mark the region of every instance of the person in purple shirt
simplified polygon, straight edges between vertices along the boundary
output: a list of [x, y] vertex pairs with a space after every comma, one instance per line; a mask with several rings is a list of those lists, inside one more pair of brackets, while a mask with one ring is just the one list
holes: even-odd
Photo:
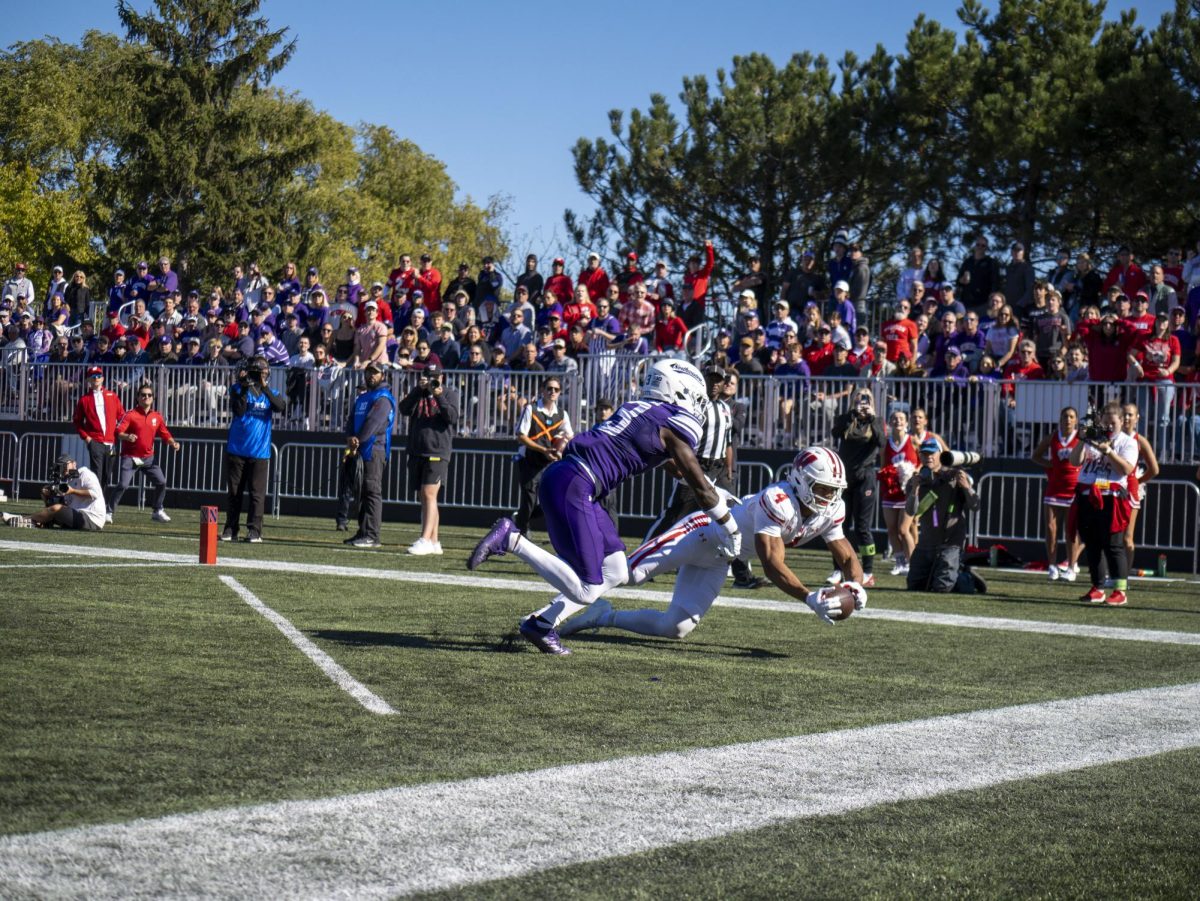
[[149, 302], [148, 306], [156, 316], [160, 312], [167, 296], [179, 290], [179, 281], [178, 276], [170, 267], [170, 259], [164, 256], [159, 259], [159, 272], [149, 281], [147, 286], [150, 292]]
[[264, 307], [257, 307], [251, 312], [250, 317], [251, 327], [250, 331], [251, 335], [257, 341], [261, 336], [264, 329], [269, 329], [273, 331], [275, 327], [275, 317]]
[[117, 269], [114, 274], [114, 283], [109, 289], [107, 293], [107, 305], [106, 312], [113, 311], [119, 312], [120, 308], [127, 302], [127, 296], [130, 286], [125, 281], [125, 274], [123, 270]]
[[567, 655], [556, 630], [557, 624], [598, 599], [607, 590], [629, 580], [629, 565], [615, 525], [602, 504], [609, 493], [631, 477], [669, 461], [692, 490], [710, 518], [724, 527], [722, 546], [713, 550], [732, 559], [739, 553], [741, 536], [725, 502], [705, 477], [695, 453], [708, 403], [706, 383], [696, 366], [678, 359], [660, 360], [648, 370], [639, 400], [626, 402], [608, 419], [572, 439], [543, 473], [539, 494], [549, 536], [557, 557], [526, 539], [508, 516], [499, 519], [470, 555], [468, 568], [473, 570], [492, 557], [513, 553], [561, 592], [550, 604], [524, 618], [519, 627], [520, 634], [545, 653]]
[[289, 355], [285, 345], [275, 337], [273, 328], [264, 324], [260, 330], [257, 347], [257, 355], [264, 357], [270, 366], [286, 366], [289, 360]]
[[297, 277], [296, 266], [294, 262], [288, 262], [285, 266], [279, 282], [275, 285], [278, 302], [282, 305], [285, 298], [298, 299], [303, 291], [302, 285]]

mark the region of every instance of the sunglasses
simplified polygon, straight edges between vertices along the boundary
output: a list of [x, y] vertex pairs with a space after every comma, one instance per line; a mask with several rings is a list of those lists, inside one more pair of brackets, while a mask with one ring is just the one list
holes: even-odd
[[148, 392], [138, 393], [138, 398], [151, 398], [154, 396]]
[[552, 393], [561, 393], [561, 387], [548, 386], [546, 389], [547, 392]]

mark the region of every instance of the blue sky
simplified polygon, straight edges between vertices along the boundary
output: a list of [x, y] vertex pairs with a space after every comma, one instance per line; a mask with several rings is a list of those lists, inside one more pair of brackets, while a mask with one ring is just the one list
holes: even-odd
[[[835, 61], [848, 49], [864, 57], [881, 43], [891, 52], [901, 52], [906, 34], [918, 13], [955, 28], [957, 2], [930, 0], [920, 5], [873, 0], [818, 4], [760, 0], [726, 3], [698, 0], [685, 4], [616, 0], [608, 5], [536, 1], [514, 4], [456, 0], [419, 4], [365, 0], [306, 2], [266, 0], [262, 10], [275, 27], [287, 25], [298, 40], [297, 53], [274, 84], [298, 92], [345, 123], [369, 122], [387, 125], [444, 162], [461, 191], [481, 201], [498, 192], [512, 196], [511, 232], [518, 242], [544, 253], [561, 224], [563, 208], [587, 210], [591, 204], [575, 185], [570, 148], [580, 136], [608, 135], [608, 110], [644, 107], [653, 91], [675, 99], [685, 75], [714, 73], [738, 55], [762, 51], [781, 63], [799, 50], [823, 54]], [[120, 33], [114, 2], [107, 0], [44, 0], [9, 6], [0, 22], [0, 45], [50, 35], [73, 42], [89, 27]], [[1141, 23], [1153, 26], [1170, 5], [1169, 0], [1154, 0], [1138, 7]], [[1123, 5], [1110, 3], [1109, 16]]]

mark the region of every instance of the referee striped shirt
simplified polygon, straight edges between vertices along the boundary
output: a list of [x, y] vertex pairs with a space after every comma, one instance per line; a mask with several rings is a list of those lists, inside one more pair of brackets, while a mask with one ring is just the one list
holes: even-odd
[[702, 434], [695, 453], [702, 463], [709, 464], [719, 461], [724, 462], [727, 450], [732, 439], [732, 415], [728, 404], [723, 398], [707, 403]]

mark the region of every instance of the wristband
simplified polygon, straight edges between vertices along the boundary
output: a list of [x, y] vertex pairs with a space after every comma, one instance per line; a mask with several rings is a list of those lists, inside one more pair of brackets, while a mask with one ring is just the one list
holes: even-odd
[[[729, 509], [724, 500], [719, 498], [716, 504], [705, 511], [709, 516], [711, 520], [723, 526], [728, 531], [732, 533], [738, 530], [733, 518], [729, 514]], [[723, 522], [720, 521], [724, 518]]]

